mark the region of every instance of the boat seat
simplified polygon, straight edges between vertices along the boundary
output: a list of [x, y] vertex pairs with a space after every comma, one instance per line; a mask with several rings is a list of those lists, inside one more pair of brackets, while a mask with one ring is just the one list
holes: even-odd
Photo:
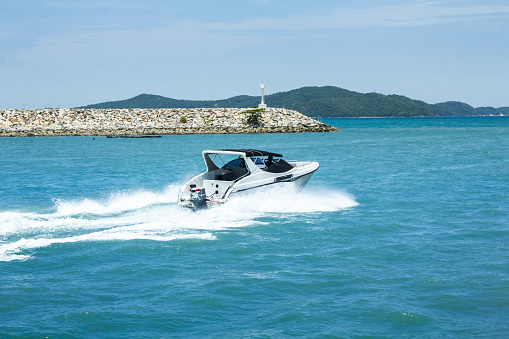
[[233, 179], [234, 180], [235, 180], [241, 177], [247, 173], [247, 168], [243, 167], [232, 167]]
[[281, 159], [277, 162], [276, 162], [266, 169], [267, 172], [274, 173], [283, 173], [288, 171], [294, 168], [294, 167], [282, 159]]

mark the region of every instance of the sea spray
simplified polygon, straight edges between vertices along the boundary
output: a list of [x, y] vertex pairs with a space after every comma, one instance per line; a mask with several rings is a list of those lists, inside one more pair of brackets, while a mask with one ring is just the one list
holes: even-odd
[[348, 194], [335, 191], [324, 194], [325, 188], [316, 188], [296, 192], [281, 185], [259, 189], [232, 197], [227, 203], [215, 208], [196, 211], [175, 204], [179, 185], [173, 184], [159, 192], [141, 191], [116, 193], [103, 200], [81, 199], [70, 201], [56, 200], [52, 213], [27, 213], [11, 211], [0, 213], [0, 236], [4, 239], [0, 245], [0, 261], [29, 258], [34, 249], [50, 246], [56, 243], [69, 243], [89, 241], [125, 241], [136, 240], [169, 241], [180, 239], [197, 239], [212, 240], [216, 238], [212, 232], [233, 228], [239, 228], [265, 223], [259, 219], [277, 213], [281, 219], [290, 214], [337, 211], [358, 205]]
[[85, 199], [74, 201], [65, 202], [60, 200], [56, 200], [57, 212], [56, 214], [60, 216], [69, 216], [81, 214], [107, 215], [141, 209], [148, 206], [159, 204], [164, 204], [175, 203], [177, 199], [178, 186], [174, 185], [170, 185], [161, 192], [152, 192], [143, 190], [134, 192], [126, 191], [112, 194], [104, 201], [100, 201], [89, 199]]
[[331, 212], [353, 207], [358, 204], [351, 195], [329, 187], [318, 187], [308, 188], [301, 191], [295, 191], [292, 186], [287, 186], [283, 185], [269, 186], [260, 189], [252, 190], [233, 198], [225, 204], [225, 208], [237, 209], [247, 211], [261, 213], [302, 213], [325, 212]]

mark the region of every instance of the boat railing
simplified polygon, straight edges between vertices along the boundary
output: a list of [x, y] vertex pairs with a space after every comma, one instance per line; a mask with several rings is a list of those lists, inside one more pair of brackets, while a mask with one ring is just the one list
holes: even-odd
[[226, 199], [231, 193], [232, 188], [233, 190], [234, 183], [235, 182], [232, 182], [223, 194], [221, 198], [220, 198], [221, 200]]
[[311, 163], [316, 161], [315, 160], [311, 161], [304, 161], [290, 160], [286, 160], [288, 163], [293, 164], [294, 164], [294, 167], [301, 167]]

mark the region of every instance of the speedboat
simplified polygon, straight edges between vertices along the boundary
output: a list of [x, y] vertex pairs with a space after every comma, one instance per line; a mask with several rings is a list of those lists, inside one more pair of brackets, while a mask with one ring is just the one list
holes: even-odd
[[248, 149], [223, 149], [219, 150], [207, 150], [202, 152], [206, 170], [199, 174], [188, 179], [180, 189], [177, 204], [191, 208], [212, 207], [223, 204], [232, 196], [244, 191], [277, 184], [292, 185], [298, 189], [303, 188], [309, 180], [313, 173], [318, 169], [319, 165], [316, 161], [309, 162], [289, 161], [283, 160], [281, 154], [258, 150]]

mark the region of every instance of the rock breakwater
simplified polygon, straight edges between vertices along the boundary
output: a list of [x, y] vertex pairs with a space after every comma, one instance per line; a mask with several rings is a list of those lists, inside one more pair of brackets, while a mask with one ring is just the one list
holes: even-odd
[[309, 132], [329, 132], [338, 131], [334, 127], [324, 124], [295, 111], [281, 108], [268, 108], [253, 119], [248, 119], [252, 114], [247, 109], [233, 108], [199, 108], [197, 109], [44, 109], [28, 110], [8, 109], [0, 110], [0, 136], [6, 137], [15, 136], [32, 136], [127, 135], [182, 134], [229, 134], [252, 133], [286, 133]]

